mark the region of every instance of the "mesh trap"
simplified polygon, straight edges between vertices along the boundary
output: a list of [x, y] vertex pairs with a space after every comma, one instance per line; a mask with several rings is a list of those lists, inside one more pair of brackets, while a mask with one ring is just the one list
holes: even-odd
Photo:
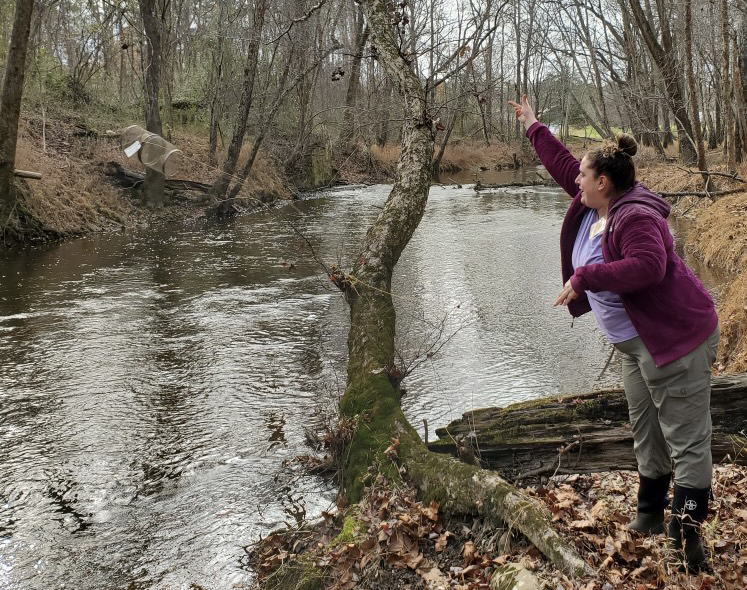
[[128, 158], [136, 155], [142, 164], [167, 176], [175, 171], [182, 152], [175, 146], [158, 135], [148, 131], [137, 125], [131, 125], [121, 132], [121, 146]]

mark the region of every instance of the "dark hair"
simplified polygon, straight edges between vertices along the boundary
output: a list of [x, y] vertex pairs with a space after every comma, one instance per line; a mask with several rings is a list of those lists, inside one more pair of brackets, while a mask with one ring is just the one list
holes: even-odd
[[603, 174], [607, 175], [615, 188], [619, 192], [624, 192], [633, 186], [635, 182], [635, 166], [632, 158], [637, 152], [638, 146], [636, 140], [628, 134], [620, 133], [615, 138], [615, 142], [609, 142], [602, 147], [588, 152], [586, 156], [589, 167], [594, 170], [597, 176]]

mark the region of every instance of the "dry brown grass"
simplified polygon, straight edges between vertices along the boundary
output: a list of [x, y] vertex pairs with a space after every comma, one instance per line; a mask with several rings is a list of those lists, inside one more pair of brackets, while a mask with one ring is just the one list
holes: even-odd
[[[20, 124], [16, 168], [43, 173], [42, 180], [22, 180], [24, 187], [23, 213], [28, 217], [27, 224], [34, 227], [34, 233], [60, 237], [88, 233], [128, 224], [145, 214], [130, 197], [137, 196], [130, 191], [123, 191], [111, 184], [103, 174], [106, 162], [115, 161], [132, 170], [143, 172], [144, 168], [136, 158], [126, 158], [117, 137], [109, 137], [100, 130], [96, 136], [82, 137], [74, 135], [85, 122], [73, 112], [46, 121], [43, 135], [41, 118], [26, 113]], [[199, 133], [177, 129], [171, 141], [183, 152], [170, 178], [186, 179], [211, 184], [221, 169], [208, 165], [208, 139]], [[286, 180], [261, 150], [252, 171], [239, 196], [246, 208], [253, 208], [269, 201], [290, 198], [291, 191]], [[193, 204], [201, 210], [211, 205], [203, 194], [189, 193], [171, 208]], [[247, 145], [242, 153], [239, 170], [246, 160], [251, 145]], [[173, 216], [175, 212], [168, 208], [162, 215]]]
[[340, 182], [351, 184], [378, 182], [386, 182], [393, 178], [400, 150], [398, 146], [388, 144], [383, 147], [376, 145], [369, 147], [362, 142], [358, 142], [349, 154], [341, 155], [333, 152], [333, 165], [337, 173], [337, 177]]
[[[511, 144], [497, 143], [487, 146], [482, 142], [470, 140], [456, 140], [447, 146], [440, 166], [441, 172], [450, 172], [472, 170], [482, 167], [495, 168], [499, 165], [503, 167], [513, 165], [513, 159], [512, 154], [516, 153], [519, 158], [526, 161], [526, 156], [522, 152], [522, 147]], [[400, 153], [400, 146], [396, 144], [388, 144], [384, 146], [373, 145], [370, 152], [379, 172], [384, 172], [389, 176], [393, 175]]]
[[102, 181], [100, 169], [88, 159], [92, 147], [87, 140], [80, 142], [68, 141], [69, 133], [58, 127], [50, 126], [47, 130], [47, 152], [43, 151], [41, 146], [40, 127], [33, 121], [25, 120], [22, 125], [17, 152], [16, 167], [42, 173], [42, 180], [25, 180], [25, 209], [36, 221], [44, 232], [59, 235], [73, 235], [125, 225], [133, 212], [132, 204], [121, 198], [118, 190]]
[[381, 146], [374, 144], [371, 149], [371, 154], [375, 159], [383, 168], [392, 170], [393, 171], [395, 167], [401, 151], [399, 144], [388, 144]]
[[720, 199], [702, 212], [698, 217], [697, 230], [693, 236], [693, 243], [697, 248], [702, 258], [708, 265], [720, 268], [730, 273], [739, 273], [747, 269], [747, 192], [727, 196]]
[[513, 164], [512, 154], [516, 153], [518, 158], [523, 159], [521, 148], [509, 144], [499, 143], [494, 143], [487, 147], [484, 142], [470, 141], [456, 141], [447, 146], [440, 167], [442, 172], [447, 172], [467, 170], [473, 170], [480, 167], [487, 167], [493, 169], [499, 165], [505, 167]]
[[742, 273], [734, 280], [724, 294], [719, 311], [721, 327], [721, 341], [718, 361], [720, 370], [731, 373], [747, 371], [747, 273]]
[[719, 312], [722, 334], [719, 355], [719, 369], [728, 372], [747, 371], [747, 271], [747, 211], [747, 191], [722, 198], [699, 214], [697, 229], [693, 234], [693, 243], [698, 253], [708, 265], [723, 269], [737, 276], [720, 297]]

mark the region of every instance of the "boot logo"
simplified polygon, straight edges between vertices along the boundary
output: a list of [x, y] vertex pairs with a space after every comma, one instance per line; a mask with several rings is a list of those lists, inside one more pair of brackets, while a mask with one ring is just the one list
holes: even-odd
[[693, 500], [690, 499], [685, 502], [684, 507], [687, 511], [694, 511], [697, 507], [697, 503]]

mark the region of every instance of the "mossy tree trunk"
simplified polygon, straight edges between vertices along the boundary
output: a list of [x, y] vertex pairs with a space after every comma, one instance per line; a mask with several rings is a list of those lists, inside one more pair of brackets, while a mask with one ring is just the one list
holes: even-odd
[[366, 484], [379, 472], [396, 482], [405, 474], [427, 499], [436, 499], [445, 512], [455, 514], [480, 514], [488, 519], [509, 523], [524, 534], [558, 567], [574, 575], [588, 572], [588, 567], [553, 529], [549, 513], [530, 498], [494, 474], [429, 451], [406, 419], [401, 409], [398, 381], [401, 376], [395, 364], [394, 336], [396, 315], [391, 294], [393, 269], [423, 216], [430, 187], [431, 161], [434, 149], [435, 126], [429, 114], [424, 87], [396, 42], [393, 13], [394, 5], [386, 0], [364, 0], [363, 5], [380, 59], [388, 76], [399, 90], [405, 114], [402, 130], [402, 144], [393, 187], [383, 209], [368, 231], [362, 248], [349, 275], [337, 273], [331, 277], [347, 293], [351, 316], [347, 386], [339, 408], [344, 416], [357, 418], [358, 426], [349, 447], [343, 480], [343, 491], [352, 503], [362, 498]]

